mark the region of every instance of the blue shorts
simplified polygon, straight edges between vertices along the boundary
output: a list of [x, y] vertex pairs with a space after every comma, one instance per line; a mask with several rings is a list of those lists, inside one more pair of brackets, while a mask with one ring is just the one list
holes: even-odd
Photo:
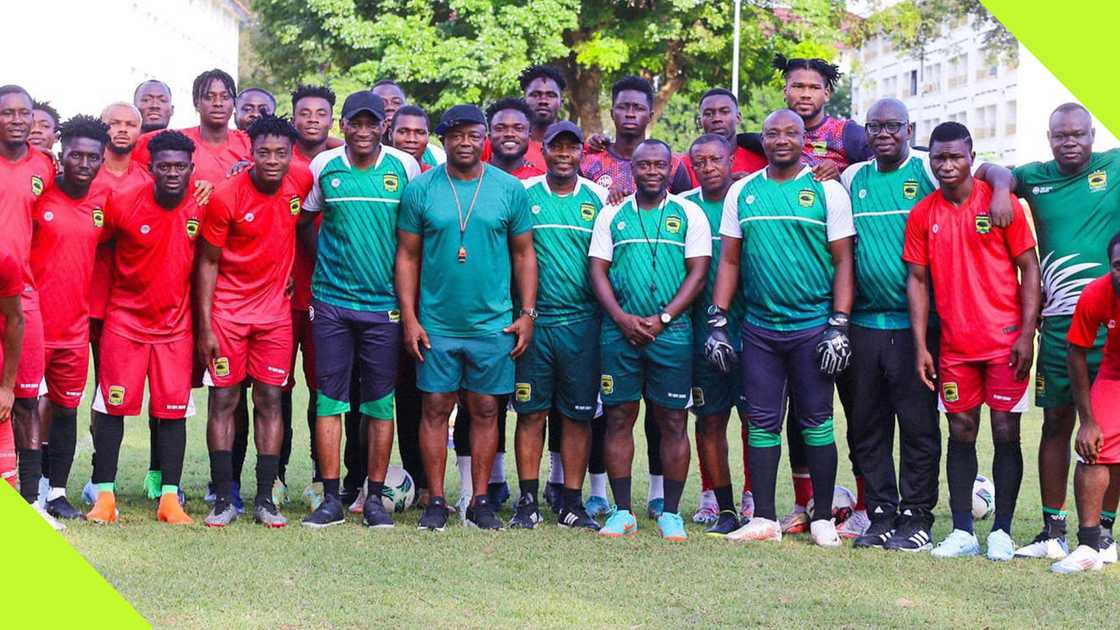
[[827, 326], [820, 326], [798, 331], [773, 331], [744, 324], [742, 331], [742, 373], [746, 415], [751, 427], [771, 433], [781, 433], [784, 407], [788, 391], [801, 428], [815, 428], [833, 419], [834, 378], [818, 369], [816, 347]]
[[401, 341], [401, 329], [397, 316], [391, 312], [376, 312], [356, 311], [313, 300], [309, 314], [311, 319], [312, 335], [316, 352], [317, 412], [320, 417], [347, 413], [351, 408], [350, 392], [352, 371], [357, 357], [360, 387], [359, 412], [372, 418], [390, 420], [394, 417], [393, 400]]

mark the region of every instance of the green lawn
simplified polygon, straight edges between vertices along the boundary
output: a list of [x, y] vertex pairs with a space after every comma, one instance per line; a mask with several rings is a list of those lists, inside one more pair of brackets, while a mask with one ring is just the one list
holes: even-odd
[[[120, 526], [71, 525], [63, 535], [156, 627], [229, 627], [244, 628], [367, 627], [387, 623], [406, 626], [616, 626], [675, 627], [683, 625], [890, 627], [946, 627], [1102, 626], [1115, 623], [1120, 569], [1068, 577], [1051, 576], [1046, 562], [1026, 561], [996, 564], [981, 558], [939, 562], [928, 556], [854, 549], [825, 550], [811, 546], [805, 536], [788, 537], [781, 544], [735, 545], [703, 536], [700, 526], [689, 526], [690, 540], [683, 545], [662, 543], [652, 522], [641, 518], [639, 535], [629, 540], [602, 540], [595, 535], [558, 529], [549, 513], [547, 525], [535, 531], [482, 532], [461, 526], [456, 518], [443, 535], [416, 530], [417, 511], [400, 516], [395, 530], [367, 531], [354, 516], [346, 525], [312, 532], [296, 525], [268, 532], [244, 518], [226, 529], [172, 528], [155, 522], [155, 504], [141, 497], [140, 486], [147, 464], [148, 427], [143, 419], [130, 419], [120, 466]], [[1026, 543], [1037, 531], [1040, 523], [1035, 454], [1041, 416], [1035, 409], [1023, 423], [1027, 470], [1015, 526], [1017, 542]], [[203, 414], [191, 421], [184, 483], [191, 515], [200, 522], [208, 510], [201, 499], [208, 475]], [[305, 423], [297, 421], [289, 478], [295, 500], [310, 477]], [[90, 471], [90, 448], [84, 411], [70, 498], [75, 501]], [[700, 488], [694, 458], [683, 510], [692, 515]], [[947, 531], [947, 490], [943, 480], [935, 535], [939, 540]], [[779, 512], [786, 510], [792, 501], [787, 469], [779, 477]], [[635, 499], [645, 499], [645, 462], [637, 458]], [[839, 483], [854, 488], [842, 438]], [[244, 467], [245, 496], [253, 495], [253, 454]], [[982, 474], [990, 469], [990, 438], [982, 438]], [[307, 506], [295, 501], [284, 510], [295, 524]], [[452, 459], [449, 466], [449, 497], [454, 500], [457, 483]], [[516, 485], [512, 452], [506, 462], [511, 487]], [[733, 479], [741, 479], [741, 461], [732, 456]], [[738, 424], [731, 423], [733, 451], [738, 450]], [[297, 393], [297, 418], [303, 407], [302, 390]], [[199, 390], [195, 401], [205, 410], [205, 395]], [[982, 539], [988, 532], [987, 522], [978, 527]]]

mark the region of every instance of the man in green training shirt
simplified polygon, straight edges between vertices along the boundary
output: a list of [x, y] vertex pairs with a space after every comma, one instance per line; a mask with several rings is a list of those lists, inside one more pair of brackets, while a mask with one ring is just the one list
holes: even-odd
[[[1076, 304], [1084, 287], [1110, 269], [1105, 246], [1120, 229], [1120, 149], [1093, 153], [1094, 130], [1089, 112], [1077, 103], [1065, 103], [1054, 110], [1049, 119], [1048, 137], [1054, 160], [1014, 167], [1015, 193], [1029, 203], [1038, 236], [1043, 296], [1041, 333], [1036, 370], [1035, 404], [1043, 408], [1043, 425], [1038, 460], [1044, 527], [1032, 543], [1017, 550], [1016, 557], [1060, 559], [1067, 555], [1065, 502], [1070, 462], [1070, 445], [1076, 414], [1066, 362], [1068, 345], [1066, 339]], [[1109, 547], [1120, 487], [1115, 483], [1106, 492], [1101, 523], [1108, 531]], [[1107, 331], [1103, 328], [1087, 355], [1090, 379], [1096, 376]], [[1108, 557], [1115, 559], [1115, 546]]]
[[591, 441], [591, 422], [596, 413], [599, 382], [598, 367], [600, 316], [598, 304], [590, 286], [586, 257], [596, 216], [605, 203], [607, 190], [578, 175], [583, 139], [580, 129], [568, 120], [551, 124], [542, 138], [542, 153], [548, 173], [523, 180], [529, 198], [535, 249], [539, 266], [538, 306], [540, 314], [535, 326], [533, 342], [517, 362], [514, 407], [518, 414], [515, 445], [521, 495], [510, 527], [533, 529], [541, 520], [537, 500], [546, 415], [554, 408], [552, 422], [563, 422], [560, 453], [564, 469], [564, 484], [558, 520], [561, 527], [599, 530], [598, 524], [588, 516], [582, 503], [582, 483], [587, 467]]
[[686, 423], [692, 373], [692, 329], [689, 307], [702, 290], [711, 255], [711, 231], [702, 211], [693, 203], [667, 192], [674, 160], [670, 148], [661, 140], [647, 139], [635, 146], [630, 166], [637, 190], [619, 205], [605, 208], [597, 218], [589, 251], [591, 284], [600, 303], [610, 319], [603, 324], [600, 340], [601, 392], [607, 422], [605, 460], [616, 507], [599, 533], [612, 538], [635, 534], [638, 526], [630, 505], [631, 468], [634, 450], [633, 428], [642, 398], [646, 400], [661, 431], [660, 452], [664, 474], [665, 504], [657, 522], [661, 537], [672, 542], [688, 539], [678, 510], [691, 456]]
[[[431, 497], [420, 521], [420, 529], [444, 531], [449, 515], [443, 489], [449, 416], [461, 389], [471, 413], [472, 499], [465, 518], [467, 525], [494, 530], [503, 528], [486, 491], [498, 443], [498, 396], [514, 392], [515, 360], [531, 343], [536, 310], [537, 272], [528, 199], [523, 185], [515, 178], [480, 160], [487, 128], [484, 114], [474, 105], [456, 105], [444, 113], [436, 130], [447, 149], [447, 162], [422, 174], [406, 190], [399, 219], [396, 284], [401, 306], [405, 348], [417, 361], [417, 387], [423, 392], [420, 443]], [[521, 311], [514, 320], [510, 278], [515, 282]]]

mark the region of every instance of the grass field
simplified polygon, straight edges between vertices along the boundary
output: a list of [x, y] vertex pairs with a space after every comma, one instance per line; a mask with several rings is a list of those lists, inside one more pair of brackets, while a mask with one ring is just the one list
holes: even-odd
[[[805, 536], [787, 537], [781, 544], [735, 545], [703, 536], [700, 526], [689, 525], [690, 540], [684, 544], [662, 543], [652, 522], [640, 518], [640, 533], [630, 540], [605, 540], [591, 534], [558, 529], [549, 512], [547, 525], [535, 531], [482, 532], [460, 526], [457, 518], [443, 535], [416, 530], [417, 510], [399, 516], [395, 530], [366, 530], [353, 515], [347, 524], [316, 532], [297, 526], [268, 532], [245, 518], [222, 530], [166, 527], [155, 522], [155, 505], [141, 496], [140, 485], [147, 466], [147, 425], [143, 419], [129, 419], [120, 465], [120, 526], [73, 524], [62, 534], [156, 627], [300, 628], [367, 627], [389, 624], [405, 627], [676, 626], [960, 627], [1095, 626], [1114, 625], [1120, 598], [1120, 569], [1068, 577], [1052, 576], [1043, 560], [996, 564], [980, 558], [940, 562], [929, 556], [854, 549], [825, 550], [811, 546]], [[1041, 415], [1034, 409], [1024, 422], [1023, 440], [1027, 469], [1015, 524], [1015, 540], [1024, 544], [1037, 532], [1040, 523], [1035, 454]], [[208, 509], [201, 499], [208, 476], [203, 414], [190, 421], [184, 483], [191, 515], [200, 523]], [[288, 476], [294, 501], [284, 509], [294, 525], [307, 509], [297, 498], [310, 477], [305, 424], [296, 421], [293, 459]], [[90, 471], [90, 444], [83, 425], [70, 491], [75, 502]], [[695, 457], [682, 509], [689, 517], [696, 506], [699, 486]], [[948, 533], [947, 490], [943, 479], [935, 538]], [[645, 499], [646, 464], [640, 456], [635, 467], [635, 499]], [[787, 467], [779, 477], [779, 513], [792, 502]], [[854, 487], [841, 438], [840, 484]], [[244, 466], [245, 497], [253, 496], [253, 453]], [[990, 470], [990, 437], [981, 439], [981, 473]], [[455, 499], [457, 486], [451, 459], [448, 496]], [[505, 463], [512, 488], [516, 481], [512, 452]], [[733, 479], [741, 479], [741, 462], [732, 456]], [[733, 422], [732, 450], [738, 450], [738, 426]], [[196, 390], [196, 403], [205, 410], [205, 393]], [[978, 535], [986, 537], [989, 523], [979, 523]], [[296, 410], [303, 409], [302, 389], [297, 391]], [[843, 436], [844, 424], [840, 417], [836, 435]]]

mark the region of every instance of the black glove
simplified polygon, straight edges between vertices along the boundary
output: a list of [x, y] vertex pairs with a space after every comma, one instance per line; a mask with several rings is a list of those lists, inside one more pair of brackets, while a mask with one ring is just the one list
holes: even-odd
[[829, 317], [828, 326], [816, 348], [819, 368], [824, 374], [835, 375], [844, 371], [850, 363], [851, 355], [850, 344], [848, 335], [849, 323], [849, 316], [841, 312], [835, 312]]
[[727, 330], [727, 315], [724, 310], [712, 304], [707, 311], [707, 322], [709, 329], [709, 335], [704, 346], [704, 354], [707, 361], [721, 372], [728, 373], [737, 362], [738, 358], [730, 340]]

